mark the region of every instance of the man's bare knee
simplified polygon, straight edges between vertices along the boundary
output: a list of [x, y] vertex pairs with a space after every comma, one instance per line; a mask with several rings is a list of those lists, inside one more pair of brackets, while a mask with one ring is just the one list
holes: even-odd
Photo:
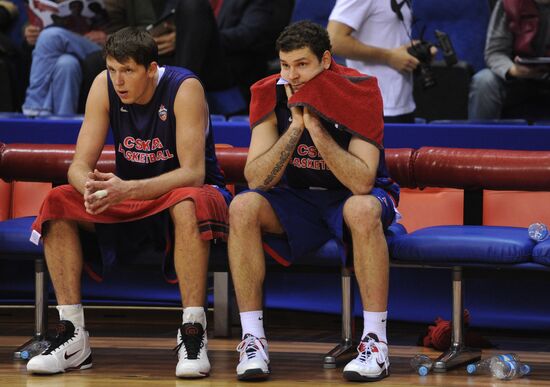
[[259, 224], [260, 210], [262, 206], [262, 201], [265, 200], [261, 195], [254, 192], [246, 192], [238, 195], [233, 199], [229, 207], [229, 221], [231, 225], [242, 225], [252, 223]]
[[355, 230], [363, 232], [370, 232], [381, 224], [382, 207], [378, 199], [371, 195], [356, 195], [349, 198], [345, 203], [343, 212], [345, 221], [348, 226], [352, 231]]
[[174, 225], [181, 227], [196, 227], [197, 223], [195, 209], [195, 203], [191, 200], [185, 200], [176, 204], [169, 209], [170, 215]]

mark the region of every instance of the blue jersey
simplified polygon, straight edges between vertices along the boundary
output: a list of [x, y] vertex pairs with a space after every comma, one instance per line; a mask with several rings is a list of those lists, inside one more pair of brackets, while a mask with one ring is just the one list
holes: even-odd
[[[305, 129], [295, 148], [286, 168], [282, 183], [292, 188], [302, 188], [317, 187], [338, 190], [348, 190], [345, 186], [337, 179], [319, 153], [308, 131]], [[374, 185], [388, 192], [394, 200], [397, 206], [400, 190], [399, 185], [389, 177], [386, 166], [384, 149], [380, 149], [380, 155], [377, 173]], [[275, 110], [278, 126], [278, 131], [281, 136], [290, 126], [291, 113], [287, 106], [287, 98], [283, 85], [277, 85], [277, 102]], [[338, 145], [347, 150], [352, 137], [349, 132], [339, 129], [333, 124], [320, 118], [322, 124], [328, 131]]]
[[[166, 66], [164, 71], [155, 89], [152, 99], [145, 105], [136, 104], [124, 105], [113, 88], [112, 81], [108, 74], [108, 86], [110, 110], [109, 114], [116, 152], [116, 174], [123, 179], [141, 179], [154, 177], [175, 169], [179, 167], [176, 138], [176, 120], [173, 108], [176, 95], [182, 82], [191, 77], [197, 77], [187, 69]], [[206, 140], [205, 145], [205, 183], [225, 187], [224, 179], [217, 162], [211, 125], [210, 121], [205, 129]]]

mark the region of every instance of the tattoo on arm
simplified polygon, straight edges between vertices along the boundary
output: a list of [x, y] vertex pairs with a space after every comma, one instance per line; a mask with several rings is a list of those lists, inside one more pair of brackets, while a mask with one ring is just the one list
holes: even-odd
[[269, 185], [275, 178], [284, 166], [290, 157], [301, 135], [301, 132], [299, 128], [293, 128], [290, 134], [288, 141], [281, 152], [279, 159], [269, 174], [264, 181], [263, 184], [258, 187], [258, 189], [263, 190], [267, 190]]

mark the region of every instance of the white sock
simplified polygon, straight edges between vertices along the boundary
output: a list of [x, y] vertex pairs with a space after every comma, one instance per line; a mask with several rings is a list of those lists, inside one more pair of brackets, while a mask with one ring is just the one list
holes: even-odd
[[372, 333], [376, 334], [379, 340], [387, 344], [386, 325], [387, 315], [387, 311], [383, 312], [371, 312], [363, 310], [364, 322], [363, 339], [368, 333]]
[[206, 319], [206, 315], [204, 309], [201, 305], [200, 307], [195, 306], [193, 307], [186, 307], [183, 309], [182, 322], [185, 323], [192, 323], [199, 322], [206, 331], [207, 324]]
[[263, 310], [255, 311], [244, 312], [240, 313], [240, 317], [242, 329], [242, 337], [244, 338], [245, 334], [251, 334], [258, 338], [265, 338], [265, 334], [263, 324]]
[[85, 328], [84, 315], [82, 304], [75, 304], [73, 305], [59, 305], [56, 307], [59, 313], [60, 320], [66, 320], [72, 322], [75, 327], [80, 327]]

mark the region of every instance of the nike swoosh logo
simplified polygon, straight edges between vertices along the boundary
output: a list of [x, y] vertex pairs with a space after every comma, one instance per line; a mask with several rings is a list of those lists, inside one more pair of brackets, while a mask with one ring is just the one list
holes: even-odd
[[120, 109], [121, 112], [127, 113], [128, 112], [126, 108], [122, 107]]
[[263, 317], [259, 317], [258, 320], [263, 320]]
[[79, 352], [81, 351], [79, 350], [77, 350], [77, 351], [69, 355], [66, 351], [64, 355], [65, 360], [67, 360], [75, 355]]

